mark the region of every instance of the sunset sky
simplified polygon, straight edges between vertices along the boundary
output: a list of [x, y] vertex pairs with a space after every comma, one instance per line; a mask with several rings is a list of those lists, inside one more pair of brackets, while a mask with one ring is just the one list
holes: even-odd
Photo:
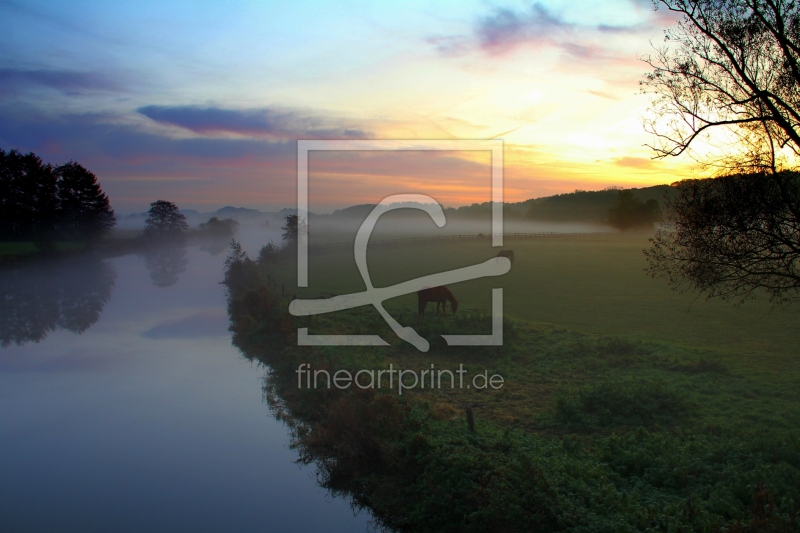
[[[505, 143], [505, 195], [508, 202], [575, 190], [668, 183], [693, 175], [690, 160], [652, 161], [642, 123], [650, 99], [639, 93], [638, 83], [648, 66], [638, 59], [650, 52], [674, 19], [645, 0], [510, 2], [461, 1], [375, 2], [172, 2], [106, 0], [62, 2], [0, 2], [0, 148], [34, 152], [55, 165], [73, 158], [97, 174], [118, 213], [142, 211], [156, 198], [173, 200], [182, 207], [209, 210], [228, 205], [273, 209], [295, 205], [296, 139], [503, 139]], [[386, 193], [427, 193], [449, 207], [488, 200], [489, 157], [484, 153], [379, 154], [321, 154], [311, 160], [311, 209], [321, 211], [378, 200]]]

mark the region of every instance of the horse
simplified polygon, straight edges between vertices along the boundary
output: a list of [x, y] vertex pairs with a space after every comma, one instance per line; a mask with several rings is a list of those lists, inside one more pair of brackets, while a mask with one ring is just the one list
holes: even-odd
[[512, 250], [501, 250], [497, 255], [497, 257], [505, 257], [509, 259], [511, 264], [512, 265], [513, 265], [515, 257], [514, 251]]
[[436, 302], [436, 312], [438, 313], [440, 304], [441, 306], [443, 315], [446, 315], [446, 302], [450, 301], [453, 314], [457, 313], [458, 301], [447, 287], [443, 286], [423, 289], [417, 292], [418, 298], [418, 315], [421, 320], [428, 302]]

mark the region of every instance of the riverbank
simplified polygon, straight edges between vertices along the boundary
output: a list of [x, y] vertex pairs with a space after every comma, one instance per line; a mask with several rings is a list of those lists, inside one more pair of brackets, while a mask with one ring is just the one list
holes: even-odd
[[[386, 307], [401, 324], [410, 325], [431, 342], [431, 352], [423, 353], [397, 339], [373, 309], [360, 309], [296, 320], [285, 312], [290, 299], [281, 297], [276, 280], [292, 271], [290, 265], [276, 266], [266, 282], [262, 269], [246, 262], [228, 271], [229, 311], [234, 340], [246, 356], [271, 367], [264, 391], [276, 415], [291, 427], [301, 462], [316, 464], [324, 487], [349, 494], [390, 529], [413, 531], [527, 530], [548, 531], [666, 530], [723, 531], [791, 531], [797, 528], [800, 479], [800, 443], [796, 429], [800, 420], [800, 368], [777, 344], [760, 357], [747, 350], [715, 349], [643, 336], [605, 335], [518, 318], [505, 319], [503, 347], [446, 347], [439, 334], [489, 333], [492, 322], [479, 307], [460, 309], [456, 317], [429, 317], [418, 326], [413, 302], [393, 301]], [[452, 370], [503, 376], [502, 388], [414, 387], [399, 395], [384, 373], [381, 388], [304, 387], [298, 371], [303, 364], [314, 370], [357, 372], [392, 368]], [[308, 327], [311, 334], [373, 333], [389, 341], [390, 347], [297, 347], [296, 327]], [[328, 293], [351, 293], [357, 283], [346, 272], [347, 258], [326, 261], [323, 283]], [[604, 251], [617, 256], [622, 243], [599, 236], [592, 248], [564, 237], [551, 260], [571, 250], [586, 258]], [[370, 256], [374, 277], [410, 279], [412, 273], [386, 251]], [[564, 284], [581, 282], [562, 267], [560, 277]], [[512, 281], [511, 289], [523, 290], [524, 280]], [[389, 273], [377, 266], [395, 261]], [[415, 249], [416, 257], [439, 256]], [[670, 310], [656, 309], [651, 316], [660, 317]], [[322, 292], [319, 284], [308, 289]]]

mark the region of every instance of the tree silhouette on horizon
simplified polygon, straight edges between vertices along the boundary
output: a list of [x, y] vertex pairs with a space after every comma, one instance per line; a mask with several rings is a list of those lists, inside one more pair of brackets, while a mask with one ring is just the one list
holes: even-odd
[[161, 238], [182, 236], [184, 231], [189, 228], [185, 217], [180, 211], [178, 207], [175, 203], [164, 200], [157, 200], [151, 204], [145, 224], [145, 235], [149, 237], [157, 237]]
[[17, 150], [6, 152], [0, 149], [0, 238], [8, 240], [43, 240], [66, 239], [70, 240], [95, 239], [115, 226], [116, 220], [107, 195], [103, 192], [94, 174], [74, 160], [57, 167], [44, 163], [40, 157], [31, 152], [23, 154]]

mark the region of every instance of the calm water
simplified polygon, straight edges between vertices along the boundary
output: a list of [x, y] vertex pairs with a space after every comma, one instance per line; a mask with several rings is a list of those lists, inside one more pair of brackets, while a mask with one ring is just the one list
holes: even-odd
[[14, 275], [0, 273], [0, 306], [3, 339], [11, 344], [0, 349], [0, 531], [154, 532], [159, 531], [366, 531], [369, 515], [354, 516], [346, 500], [331, 497], [314, 482], [313, 469], [297, 467], [285, 426], [271, 418], [261, 393], [264, 370], [245, 360], [231, 343], [221, 281], [224, 252], [214, 255], [194, 247], [182, 253], [168, 250], [145, 257], [130, 256], [104, 261], [71, 261]]

